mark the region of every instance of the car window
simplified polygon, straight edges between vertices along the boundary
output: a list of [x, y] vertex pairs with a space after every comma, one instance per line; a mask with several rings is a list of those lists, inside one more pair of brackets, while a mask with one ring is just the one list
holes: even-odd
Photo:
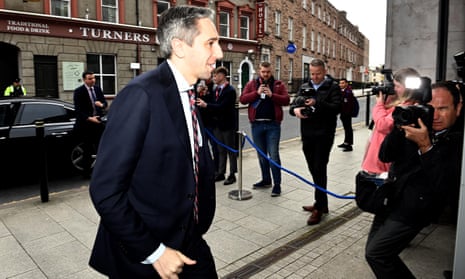
[[9, 104], [1, 104], [0, 107], [0, 127], [7, 126], [8, 126], [8, 118]]
[[52, 104], [38, 103], [28, 103], [24, 104], [21, 110], [19, 120], [18, 118], [15, 125], [28, 125], [33, 124], [37, 120], [44, 120], [45, 123], [49, 123], [64, 122], [69, 121], [67, 114], [63, 106], [59, 105]]

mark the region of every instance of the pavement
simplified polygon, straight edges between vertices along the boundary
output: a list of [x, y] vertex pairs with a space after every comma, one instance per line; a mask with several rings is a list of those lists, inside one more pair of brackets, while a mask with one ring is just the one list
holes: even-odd
[[[313, 203], [314, 188], [297, 177], [312, 181], [302, 152], [300, 138], [280, 142], [280, 152], [283, 169], [282, 196], [270, 197], [271, 189], [253, 190], [251, 185], [261, 179], [256, 152], [250, 149], [242, 151], [242, 189], [237, 183], [227, 186], [217, 181], [217, 209], [213, 225], [205, 236], [212, 250], [220, 278], [375, 278], [364, 258], [364, 246], [373, 216], [358, 209], [353, 199], [347, 197], [354, 196], [354, 178], [360, 166], [369, 134], [368, 128], [358, 124], [354, 126], [355, 143], [353, 152], [343, 152], [335, 146], [343, 141], [343, 130], [338, 129], [328, 168], [328, 190], [336, 194], [329, 196], [329, 212], [320, 224], [311, 227], [305, 223], [310, 214], [303, 211], [301, 206]], [[95, 211], [88, 194], [88, 181], [78, 181], [72, 188], [54, 187], [48, 202], [41, 202], [39, 194], [20, 200], [11, 200], [0, 205], [0, 278], [105, 278], [88, 266], [88, 260], [95, 236], [99, 217]], [[401, 255], [417, 278], [443, 278], [442, 272], [453, 268], [455, 229], [453, 225], [443, 223], [426, 227]], [[235, 199], [233, 193], [240, 192], [251, 199]]]

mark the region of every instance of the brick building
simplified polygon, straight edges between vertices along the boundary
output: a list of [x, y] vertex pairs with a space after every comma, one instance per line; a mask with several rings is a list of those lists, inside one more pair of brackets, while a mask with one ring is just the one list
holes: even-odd
[[362, 79], [359, 68], [368, 64], [368, 44], [366, 38], [346, 18], [344, 12], [339, 12], [325, 0], [248, 1], [244, 0], [226, 1], [198, 0], [177, 1], [117, 0], [0, 0], [0, 93], [15, 77], [20, 77], [29, 95], [53, 97], [71, 101], [74, 88], [81, 84], [81, 73], [87, 69], [96, 73], [97, 81], [110, 99], [136, 75], [155, 67], [162, 61], [156, 42], [156, 30], [159, 15], [170, 6], [184, 4], [208, 7], [215, 10], [217, 27], [221, 37], [220, 42], [224, 52], [224, 59], [217, 64], [226, 66], [230, 71], [230, 81], [240, 92], [246, 82], [256, 76], [255, 70], [261, 60], [271, 61], [276, 69], [275, 77], [289, 82], [289, 91], [293, 92], [303, 79], [308, 78], [308, 64], [312, 58], [319, 57], [327, 62], [330, 74], [335, 77], [345, 77], [358, 81]]

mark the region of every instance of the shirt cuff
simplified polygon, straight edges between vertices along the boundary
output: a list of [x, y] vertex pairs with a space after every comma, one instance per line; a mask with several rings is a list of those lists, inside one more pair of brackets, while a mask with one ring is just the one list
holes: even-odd
[[164, 252], [166, 249], [166, 247], [161, 243], [155, 252], [153, 253], [149, 256], [143, 261], [140, 263], [145, 264], [152, 264], [158, 260]]

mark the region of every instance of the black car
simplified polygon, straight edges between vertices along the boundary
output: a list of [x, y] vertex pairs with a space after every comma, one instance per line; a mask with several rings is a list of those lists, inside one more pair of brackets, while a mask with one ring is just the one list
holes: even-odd
[[58, 173], [69, 173], [81, 169], [82, 145], [73, 130], [76, 116], [75, 118], [74, 104], [56, 99], [42, 98], [0, 98], [0, 172], [2, 173], [0, 183], [5, 177], [21, 178], [30, 174], [37, 175], [38, 170], [42, 169], [39, 150], [39, 142], [36, 136], [36, 121], [41, 119], [44, 123], [44, 138], [48, 169], [51, 174]]

